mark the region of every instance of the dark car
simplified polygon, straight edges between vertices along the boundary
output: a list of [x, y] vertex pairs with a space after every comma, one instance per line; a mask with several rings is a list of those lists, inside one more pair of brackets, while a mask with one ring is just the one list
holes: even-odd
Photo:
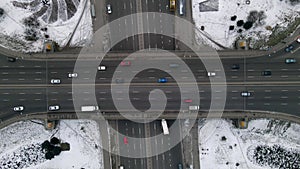
[[262, 71], [262, 76], [270, 76], [272, 74], [271, 71]]
[[285, 49], [286, 52], [291, 52], [294, 48], [295, 47], [291, 44], [292, 45], [287, 46]]
[[12, 57], [7, 57], [7, 60], [10, 62], [15, 62], [16, 60], [16, 58]]
[[239, 64], [233, 64], [231, 67], [231, 69], [240, 69], [240, 68]]

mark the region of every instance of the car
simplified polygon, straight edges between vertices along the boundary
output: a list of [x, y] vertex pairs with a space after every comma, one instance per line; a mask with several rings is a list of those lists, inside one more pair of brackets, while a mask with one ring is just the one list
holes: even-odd
[[122, 78], [116, 78], [115, 81], [117, 83], [124, 83], [124, 79]]
[[24, 110], [24, 106], [16, 106], [12, 109], [16, 112], [19, 112]]
[[130, 66], [131, 64], [131, 62], [129, 61], [123, 61], [119, 64], [122, 66]]
[[110, 4], [107, 4], [106, 9], [107, 7], [107, 13], [110, 14], [112, 13], [112, 9]]
[[178, 169], [183, 169], [182, 164], [178, 164]]
[[271, 74], [271, 71], [262, 71], [261, 75], [264, 76], [271, 76], [272, 72]]
[[233, 64], [231, 67], [231, 69], [238, 70], [236, 69], [240, 69], [240, 65], [238, 64]]
[[207, 72], [208, 77], [212, 77], [217, 75], [216, 74], [215, 72]]
[[11, 62], [15, 62], [16, 60], [16, 58], [12, 57], [7, 57], [7, 61]]
[[60, 109], [59, 105], [52, 105], [51, 106], [50, 105], [48, 109], [50, 110], [48, 111], [55, 111]]
[[192, 101], [192, 99], [185, 99], [184, 102], [187, 103], [191, 103]]
[[166, 83], [168, 81], [167, 78], [159, 78], [158, 81], [158, 83]]
[[124, 144], [128, 144], [128, 140], [127, 137], [124, 137], [123, 140]]
[[285, 48], [286, 53], [287, 52], [291, 52], [294, 48], [295, 47], [291, 44]]
[[288, 58], [286, 59], [285, 60], [286, 65], [287, 64], [296, 63], [296, 59], [294, 58]]
[[61, 83], [60, 79], [51, 79], [51, 84], [60, 84]]
[[74, 78], [78, 76], [78, 74], [76, 73], [69, 73], [68, 76], [70, 78]]
[[300, 37], [298, 37], [296, 41], [299, 43], [300, 43]]
[[242, 91], [241, 94], [242, 97], [247, 97], [251, 96], [251, 93], [247, 91]]
[[99, 67], [98, 65], [98, 70], [101, 71], [105, 71], [106, 70], [106, 66], [102, 65], [100, 65]]
[[170, 65], [169, 63], [169, 67], [174, 68], [179, 67], [179, 65], [175, 63], [171, 63]]

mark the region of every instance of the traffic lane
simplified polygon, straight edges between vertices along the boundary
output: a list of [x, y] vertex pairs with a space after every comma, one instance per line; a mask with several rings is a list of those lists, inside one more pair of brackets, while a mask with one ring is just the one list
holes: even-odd
[[300, 115], [299, 109], [300, 111], [300, 90], [299, 86], [291, 86], [287, 87], [283, 86], [270, 86], [266, 87], [260, 86], [262, 87], [256, 86], [248, 86], [248, 91], [252, 92], [252, 96], [247, 99], [246, 109], [253, 110], [263, 110], [279, 112], [288, 113], [298, 116]]
[[[120, 162], [124, 167], [129, 168], [146, 168], [146, 161], [144, 158], [129, 158], [131, 157], [138, 156], [140, 153], [140, 157], [144, 156], [145, 152], [145, 143], [143, 138], [145, 137], [144, 129], [144, 125], [141, 123], [136, 123], [132, 121], [121, 120], [119, 121], [118, 122], [118, 131], [119, 133], [125, 135], [120, 137], [119, 138], [119, 142], [120, 154], [123, 156], [120, 156]], [[129, 137], [135, 138], [137, 139], [132, 139]]]
[[[160, 135], [163, 137], [153, 137], [162, 134], [162, 130], [161, 121], [155, 121], [151, 123], [150, 124], [151, 131], [151, 135], [154, 139], [155, 140], [151, 142], [152, 152], [152, 153], [157, 155], [152, 157], [152, 165], [156, 167], [157, 168], [164, 168], [169, 169], [177, 168], [178, 164], [182, 163], [181, 154], [181, 150], [180, 143], [173, 147], [172, 148], [171, 141], [172, 143], [170, 134], [175, 133], [172, 137], [173, 140], [180, 140], [180, 136], [181, 132], [179, 125], [173, 121], [168, 120], [167, 123], [169, 128], [170, 135], [164, 135]], [[161, 154], [158, 152], [162, 150], [167, 150]]]

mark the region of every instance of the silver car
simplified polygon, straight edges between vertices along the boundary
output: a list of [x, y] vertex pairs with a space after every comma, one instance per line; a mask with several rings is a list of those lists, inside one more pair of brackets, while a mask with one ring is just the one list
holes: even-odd
[[251, 96], [251, 93], [247, 91], [243, 91], [242, 93], [241, 91], [241, 96], [243, 97], [247, 97]]
[[61, 83], [60, 79], [51, 79], [51, 84], [60, 84]]
[[60, 109], [61, 108], [57, 105], [51, 105], [53, 106], [49, 106], [48, 110], [49, 108], [49, 111], [55, 111]]
[[12, 109], [16, 112], [19, 112], [24, 110], [24, 106], [16, 106]]

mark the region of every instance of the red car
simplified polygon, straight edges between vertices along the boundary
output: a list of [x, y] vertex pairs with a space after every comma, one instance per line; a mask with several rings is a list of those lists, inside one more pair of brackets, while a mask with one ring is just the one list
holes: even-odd
[[185, 99], [184, 102], [187, 103], [191, 103], [192, 101], [192, 99]]
[[130, 66], [131, 64], [131, 62], [129, 61], [123, 61], [119, 64], [122, 66]]
[[125, 136], [123, 140], [124, 144], [128, 144], [127, 136], [126, 138]]

